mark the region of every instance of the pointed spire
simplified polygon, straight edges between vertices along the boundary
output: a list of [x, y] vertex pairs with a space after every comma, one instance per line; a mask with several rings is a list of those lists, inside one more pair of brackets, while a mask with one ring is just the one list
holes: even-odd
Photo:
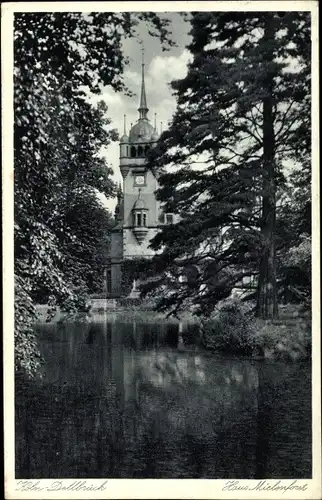
[[162, 134], [163, 124], [162, 120], [160, 123], [161, 125], [160, 126], [161, 130], [161, 134]]
[[141, 89], [140, 106], [138, 110], [140, 115], [139, 114], [139, 119], [147, 119], [147, 114], [148, 110], [147, 103], [145, 87], [144, 72], [145, 63], [144, 62], [144, 49], [142, 46], [142, 76]]
[[157, 113], [154, 113], [154, 127], [155, 133], [157, 130], [156, 125], [156, 121]]
[[126, 114], [124, 114], [124, 135], [126, 135]]

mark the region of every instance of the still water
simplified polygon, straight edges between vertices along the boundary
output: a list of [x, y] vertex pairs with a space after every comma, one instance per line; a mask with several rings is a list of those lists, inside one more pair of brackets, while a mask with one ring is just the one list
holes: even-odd
[[311, 369], [309, 364], [276, 363], [229, 357], [203, 351], [193, 344], [195, 326], [185, 327], [180, 338], [177, 324], [126, 322], [121, 319], [108, 320], [102, 315], [92, 323], [44, 324], [37, 327], [40, 349], [44, 359], [43, 377], [36, 382], [16, 389], [16, 478], [246, 478], [311, 478]]

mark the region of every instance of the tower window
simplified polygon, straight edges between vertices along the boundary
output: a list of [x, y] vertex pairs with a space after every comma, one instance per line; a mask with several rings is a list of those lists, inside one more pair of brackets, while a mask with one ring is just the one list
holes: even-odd
[[138, 149], [138, 156], [141, 157], [143, 156], [143, 150], [142, 146], [139, 146]]
[[170, 213], [166, 213], [164, 217], [164, 223], [167, 224], [173, 224], [174, 220], [174, 215]]
[[134, 225], [138, 227], [146, 227], [147, 225], [147, 213], [143, 212], [137, 212], [134, 216]]
[[131, 157], [136, 157], [136, 149], [133, 145], [131, 148]]

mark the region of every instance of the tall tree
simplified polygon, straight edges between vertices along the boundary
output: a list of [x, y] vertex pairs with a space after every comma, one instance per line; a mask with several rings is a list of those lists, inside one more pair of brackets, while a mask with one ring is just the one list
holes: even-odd
[[[263, 317], [274, 317], [277, 313], [276, 286], [276, 192], [286, 184], [287, 168], [297, 164], [302, 168], [310, 162], [310, 15], [304, 12], [273, 13], [269, 12], [232, 12], [228, 13], [198, 12], [191, 15], [192, 44], [188, 47], [192, 54], [186, 78], [171, 84], [177, 99], [177, 109], [168, 131], [164, 132], [157, 147], [150, 154], [150, 166], [159, 169], [160, 188], [158, 194], [166, 212], [179, 213], [179, 222], [165, 228], [153, 239], [152, 246], [158, 253], [153, 262], [160, 275], [144, 288], [145, 293], [161, 294], [159, 308], [175, 313], [191, 304], [198, 313], [209, 313], [218, 301], [230, 294], [233, 287], [247, 277], [255, 277], [258, 283], [257, 298], [257, 313]], [[193, 280], [178, 281], [178, 277], [188, 265], [195, 265], [199, 275]]]

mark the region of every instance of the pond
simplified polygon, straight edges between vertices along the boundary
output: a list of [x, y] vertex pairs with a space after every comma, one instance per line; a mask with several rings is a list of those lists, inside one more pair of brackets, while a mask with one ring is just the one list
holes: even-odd
[[257, 361], [206, 352], [193, 343], [195, 325], [185, 326], [180, 336], [177, 324], [133, 321], [101, 315], [89, 323], [40, 324], [36, 327], [41, 352], [45, 361], [41, 378], [33, 383], [16, 384], [16, 478], [245, 478], [311, 478], [311, 368], [309, 364]]

